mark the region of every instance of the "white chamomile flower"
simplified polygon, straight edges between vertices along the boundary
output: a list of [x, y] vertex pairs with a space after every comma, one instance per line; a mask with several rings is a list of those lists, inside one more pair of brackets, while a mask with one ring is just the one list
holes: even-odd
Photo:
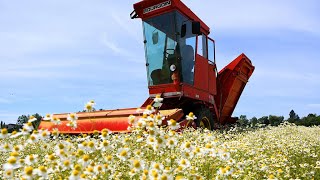
[[32, 122], [37, 121], [37, 120], [32, 114], [29, 118], [28, 122]]
[[170, 120], [166, 122], [168, 123], [170, 129], [172, 130], [176, 130], [180, 128], [180, 124], [178, 123], [173, 119]]
[[186, 119], [189, 120], [194, 120], [198, 118], [192, 113], [194, 112], [190, 112], [187, 116], [186, 114]]
[[42, 120], [47, 121], [51, 121], [52, 119], [52, 115], [48, 114], [45, 114], [47, 115], [43, 118], [42, 119]]

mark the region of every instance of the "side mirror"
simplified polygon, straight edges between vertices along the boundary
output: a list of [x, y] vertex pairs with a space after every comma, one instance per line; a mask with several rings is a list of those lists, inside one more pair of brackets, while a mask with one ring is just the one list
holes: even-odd
[[200, 35], [201, 33], [200, 26], [201, 28], [200, 23], [199, 21], [193, 21], [192, 24], [192, 33], [195, 34]]
[[186, 33], [186, 24], [183, 24], [181, 27], [181, 36], [180, 34], [181, 38], [185, 37]]
[[153, 32], [152, 37], [153, 44], [157, 44], [158, 42], [158, 36], [159, 38], [158, 32]]

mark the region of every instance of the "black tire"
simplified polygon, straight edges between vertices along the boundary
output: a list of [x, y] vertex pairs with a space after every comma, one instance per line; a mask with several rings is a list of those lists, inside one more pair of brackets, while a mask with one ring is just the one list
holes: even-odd
[[207, 107], [202, 106], [195, 109], [194, 113], [197, 118], [195, 121], [197, 127], [199, 128], [212, 130], [214, 129], [214, 125], [213, 114]]

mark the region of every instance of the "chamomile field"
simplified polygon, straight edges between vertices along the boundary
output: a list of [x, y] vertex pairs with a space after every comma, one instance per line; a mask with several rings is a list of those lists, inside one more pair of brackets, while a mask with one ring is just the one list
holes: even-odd
[[[0, 179], [142, 179], [276, 179], [320, 179], [320, 127], [303, 127], [285, 123], [277, 127], [251, 128], [233, 128], [229, 130], [219, 130], [215, 131], [187, 129], [182, 132], [176, 132], [180, 125], [174, 120], [170, 120], [167, 127], [157, 126], [162, 119], [161, 114], [156, 114], [151, 110], [138, 117], [132, 116], [128, 117], [128, 121], [131, 125], [132, 133], [116, 134], [105, 129], [100, 132], [98, 131], [91, 135], [68, 136], [59, 134], [58, 129], [51, 132], [44, 130], [34, 130], [31, 124], [32, 116], [20, 132], [8, 133], [6, 129], [1, 129], [0, 140], [1, 149], [0, 156]], [[69, 114], [70, 127], [77, 128], [77, 114]], [[59, 119], [55, 119], [48, 116], [47, 119], [59, 125]], [[197, 118], [192, 113], [186, 117], [191, 121]]]

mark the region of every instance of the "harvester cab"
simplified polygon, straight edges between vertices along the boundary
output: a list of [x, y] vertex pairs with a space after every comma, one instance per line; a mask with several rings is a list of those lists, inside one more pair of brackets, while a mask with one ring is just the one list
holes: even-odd
[[[133, 5], [134, 9], [130, 15], [131, 19], [142, 18], [144, 41], [147, 76], [148, 82], [149, 96], [140, 108], [143, 109], [150, 105], [154, 105], [165, 118], [162, 125], [166, 125], [166, 121], [171, 118], [177, 120], [183, 127], [194, 126], [210, 129], [216, 128], [219, 124], [234, 123], [236, 119], [231, 116], [245, 86], [254, 70], [254, 67], [248, 57], [243, 54], [240, 55], [219, 72], [217, 70], [215, 56], [215, 41], [209, 37], [210, 31], [209, 27], [199, 18], [180, 0], [143, 0]], [[74, 130], [67, 126], [67, 114], [57, 114], [53, 116], [59, 118], [63, 121], [59, 127], [50, 122], [46, 122], [42, 121], [39, 127], [49, 129], [58, 128], [61, 133], [90, 133], [94, 130], [101, 130], [105, 128], [115, 132], [127, 132], [129, 127], [128, 118], [129, 115], [139, 115], [135, 108], [108, 110], [86, 113], [77, 113], [78, 117], [78, 128]], [[193, 124], [184, 117], [192, 111], [198, 117]], [[163, 101], [160, 105], [153, 101], [157, 95], [161, 95]]]

